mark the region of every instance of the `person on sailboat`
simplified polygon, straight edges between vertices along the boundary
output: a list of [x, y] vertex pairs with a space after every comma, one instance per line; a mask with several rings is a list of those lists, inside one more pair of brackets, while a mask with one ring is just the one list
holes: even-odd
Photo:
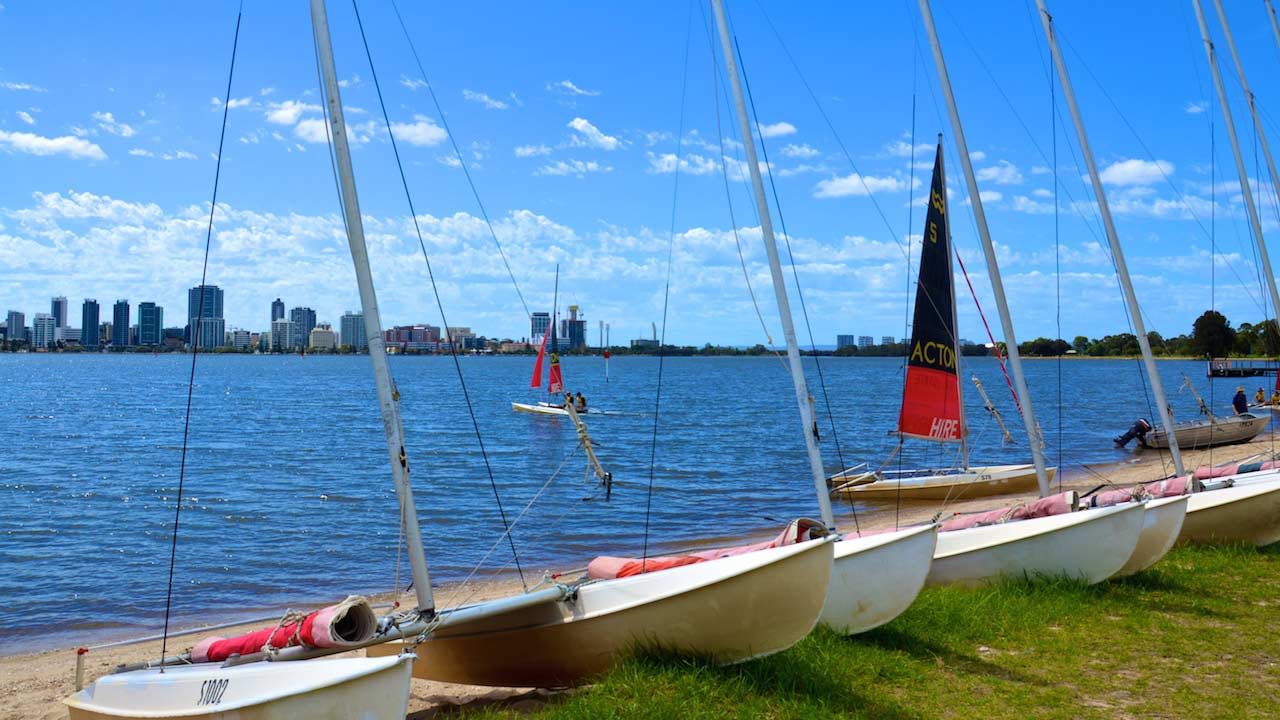
[[1266, 395], [1263, 387], [1259, 387], [1256, 392], [1254, 396], [1254, 405], [1261, 405], [1266, 404]]
[[566, 408], [571, 406], [574, 404], [574, 400], [573, 396], [571, 392], [566, 392], [564, 403], [560, 406]]
[[587, 402], [585, 396], [579, 391], [576, 395], [576, 410], [581, 413], [585, 413], [587, 410]]
[[1280, 389], [1275, 389], [1271, 395], [1269, 404], [1273, 406], [1280, 406]]
[[1237, 415], [1248, 412], [1248, 401], [1245, 394], [1245, 390], [1243, 386], [1238, 386], [1236, 392], [1232, 400], [1232, 405], [1234, 410]]

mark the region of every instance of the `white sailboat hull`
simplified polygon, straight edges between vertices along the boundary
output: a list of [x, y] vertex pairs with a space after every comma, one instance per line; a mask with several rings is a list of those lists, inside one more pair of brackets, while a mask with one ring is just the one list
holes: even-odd
[[[1034, 466], [1029, 464], [976, 467], [963, 471], [916, 475], [908, 477], [880, 477], [875, 472], [844, 478], [836, 475], [828, 481], [837, 485], [837, 491], [855, 498], [887, 500], [952, 500], [1035, 491], [1038, 486]], [[1048, 479], [1052, 481], [1057, 468], [1047, 468]], [[840, 485], [865, 481], [861, 484]]]
[[259, 662], [225, 668], [213, 663], [143, 670], [104, 676], [87, 688], [64, 700], [69, 709], [70, 720], [102, 720], [118, 718], [181, 718], [185, 720], [293, 720], [299, 718], [326, 720], [403, 720], [407, 711], [413, 655], [391, 657], [323, 659], [287, 662]]
[[1143, 529], [1144, 503], [1130, 503], [1120, 505], [1000, 524], [939, 533], [936, 551], [926, 586], [949, 584], [976, 585], [1002, 577], [1024, 577], [1053, 576], [1079, 579], [1091, 584], [1103, 581], [1118, 572], [1133, 554]]
[[1280, 541], [1280, 480], [1273, 474], [1268, 479], [1240, 480], [1232, 487], [1195, 493], [1190, 496], [1186, 517], [1177, 541], [1181, 543], [1241, 543], [1260, 547]]
[[[1270, 415], [1260, 416], [1248, 413], [1228, 417], [1191, 421], [1180, 423], [1175, 426], [1175, 435], [1179, 447], [1187, 449], [1202, 448], [1246, 442], [1251, 440], [1261, 432], [1270, 420]], [[1156, 428], [1139, 439], [1142, 446], [1150, 448], [1168, 448], [1168, 434], [1161, 428]]]
[[836, 631], [848, 635], [864, 632], [889, 622], [908, 608], [923, 587], [931, 565], [938, 533], [935, 525], [928, 525], [894, 532], [842, 540], [835, 544], [834, 563], [821, 618], [822, 622]]
[[[512, 402], [512, 407], [513, 411], [518, 412], [568, 417], [569, 413], [561, 406], [543, 402], [533, 404]], [[581, 414], [590, 414], [592, 411], [589, 409], [577, 411]]]
[[1138, 543], [1129, 559], [1115, 576], [1124, 577], [1135, 574], [1152, 566], [1167, 554], [1177, 541], [1185, 518], [1190, 496], [1185, 495], [1176, 497], [1162, 498], [1149, 501], [1146, 505], [1142, 530]]
[[[579, 684], [605, 672], [628, 653], [640, 649], [660, 649], [708, 659], [721, 664], [735, 663], [785, 650], [813, 629], [822, 611], [831, 572], [835, 543], [825, 538], [631, 577], [581, 585], [575, 597], [441, 630], [418, 646], [414, 675], [419, 678], [486, 686], [551, 687]], [[399, 653], [401, 642], [369, 647], [369, 655]]]

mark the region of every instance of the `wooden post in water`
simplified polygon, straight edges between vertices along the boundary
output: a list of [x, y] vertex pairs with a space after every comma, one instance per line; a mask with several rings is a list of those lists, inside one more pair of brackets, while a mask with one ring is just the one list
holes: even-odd
[[1169, 449], [1177, 474], [1185, 474], [1172, 417], [1162, 383], [1154, 359], [1137, 299], [1118, 238], [1106, 196], [1074, 94], [1068, 73], [1057, 42], [1052, 19], [1044, 0], [1036, 0], [1043, 27], [1073, 121], [1082, 153], [1088, 169], [1129, 315], [1139, 344], [1163, 425], [1168, 436]]
[[925, 22], [940, 80], [940, 84], [947, 103], [957, 149], [964, 172], [993, 292], [998, 309], [1017, 394], [1032, 456], [1041, 497], [1048, 496], [1050, 489], [1043, 449], [1043, 437], [1035, 415], [1021, 360], [1011, 315], [1004, 290], [994, 246], [991, 239], [981, 198], [945, 62], [928, 0], [917, 0]]
[[809, 393], [802, 366], [796, 335], [764, 187], [758, 163], [752, 126], [747, 112], [744, 93], [722, 0], [712, 0], [726, 64], [746, 151], [746, 157], [760, 219], [765, 248], [768, 256], [777, 304], [787, 346], [788, 363], [794, 386], [808, 458], [823, 523], [834, 531], [835, 523], [827, 487], [825, 473], [813, 428], [814, 424], [809, 404]]

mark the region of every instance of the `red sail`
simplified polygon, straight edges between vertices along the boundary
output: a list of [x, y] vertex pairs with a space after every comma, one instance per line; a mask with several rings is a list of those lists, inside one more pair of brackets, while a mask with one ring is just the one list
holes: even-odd
[[530, 387], [535, 388], [541, 387], [542, 370], [544, 357], [549, 333], [545, 333], [536, 359]]
[[941, 143], [938, 144], [923, 242], [904, 394], [898, 428], [901, 434], [945, 442], [961, 440], [964, 430], [957, 369], [954, 297], [952, 282], [949, 229], [947, 224], [945, 188]]
[[548, 393], [554, 395], [563, 392], [563, 385], [558, 354], [553, 352], [550, 358], [550, 366], [548, 384]]

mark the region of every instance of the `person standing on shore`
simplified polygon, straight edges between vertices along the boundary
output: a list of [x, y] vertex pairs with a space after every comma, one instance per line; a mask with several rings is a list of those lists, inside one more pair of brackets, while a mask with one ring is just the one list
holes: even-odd
[[1248, 400], [1245, 394], [1245, 390], [1243, 386], [1238, 386], [1236, 393], [1232, 400], [1233, 409], [1237, 415], [1246, 413], [1248, 410]]

